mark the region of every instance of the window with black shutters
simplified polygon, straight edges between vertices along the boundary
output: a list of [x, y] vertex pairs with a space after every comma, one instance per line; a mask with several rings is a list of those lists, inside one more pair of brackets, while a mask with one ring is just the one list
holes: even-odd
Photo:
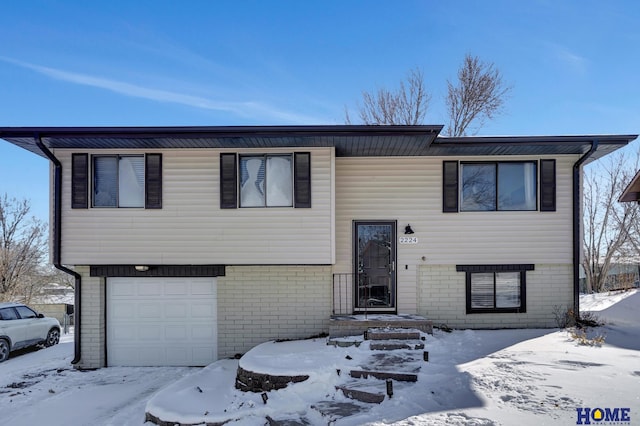
[[458, 212], [458, 161], [443, 161], [443, 212]]
[[552, 159], [548, 159], [544, 160], [540, 160], [540, 211], [556, 211], [556, 161]]
[[88, 154], [72, 154], [72, 187], [71, 191], [72, 199], [72, 208], [76, 209], [81, 208], [88, 209], [88, 190], [89, 174]]
[[153, 209], [162, 209], [162, 154], [157, 153], [133, 155], [91, 155], [76, 152], [72, 156], [71, 171], [71, 207], [75, 209], [92, 207], [97, 208], [118, 208], [131, 207]]
[[145, 208], [150, 209], [162, 209], [162, 154], [146, 154], [145, 159]]
[[556, 171], [555, 160], [541, 160], [539, 161], [493, 161], [473, 162], [443, 161], [443, 167], [442, 208], [444, 212], [514, 211], [556, 211]]
[[220, 158], [220, 207], [224, 209], [240, 208], [282, 207], [311, 208], [311, 154], [307, 152], [299, 152], [292, 154], [257, 154], [239, 155], [235, 153], [221, 153]]

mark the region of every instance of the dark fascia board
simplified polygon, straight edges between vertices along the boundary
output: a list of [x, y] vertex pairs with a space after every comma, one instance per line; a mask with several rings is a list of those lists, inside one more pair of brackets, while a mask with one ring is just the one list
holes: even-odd
[[523, 136], [481, 136], [459, 137], [449, 137], [439, 136], [434, 143], [439, 145], [458, 144], [471, 145], [475, 144], [490, 145], [509, 144], [515, 142], [525, 144], [546, 144], [569, 143], [582, 143], [597, 140], [602, 143], [618, 143], [622, 142], [627, 143], [637, 138], [639, 135], [619, 135], [545, 135]]
[[635, 201], [640, 202], [640, 169], [631, 181], [627, 186], [623, 192], [619, 199], [620, 202], [631, 202]]
[[[443, 125], [424, 125], [410, 126], [400, 125], [386, 126], [364, 125], [318, 125], [316, 126], [174, 126], [152, 127], [8, 127], [0, 128], [0, 138], [37, 154], [43, 155], [35, 144], [35, 138], [40, 137], [47, 148], [66, 148], [91, 149], [95, 147], [86, 141], [107, 140], [135, 141], [121, 144], [115, 148], [125, 145], [129, 148], [154, 148], [153, 144], [146, 143], [145, 140], [157, 140], [161, 139], [165, 142], [155, 147], [160, 148], [198, 148], [204, 146], [197, 140], [212, 139], [223, 141], [215, 147], [236, 147], [239, 140], [253, 140], [258, 139], [269, 140], [263, 147], [290, 147], [299, 145], [306, 146], [314, 146], [306, 139], [315, 138], [335, 138], [342, 141], [346, 138], [369, 137], [413, 137], [419, 145], [419, 150], [423, 151], [437, 136], [442, 129]], [[169, 140], [181, 140], [179, 146], [165, 143]], [[185, 140], [194, 141], [194, 146], [190, 146]], [[325, 142], [325, 146], [333, 146], [332, 142]]]
[[294, 125], [290, 126], [183, 126], [123, 127], [0, 127], [0, 137], [27, 137], [37, 135], [48, 137], [116, 137], [120, 138], [169, 137], [183, 136], [188, 137], [232, 137], [265, 136], [269, 137], [280, 136], [310, 136], [319, 135], [332, 136], [383, 135], [405, 135], [438, 134], [443, 129], [442, 125], [344, 125], [323, 125], [307, 126]]
[[42, 156], [34, 138], [40, 137], [47, 148], [94, 149], [98, 148], [143, 149], [216, 148], [283, 147], [335, 146], [337, 156], [372, 156], [415, 155], [450, 156], [545, 155], [584, 154], [590, 149], [592, 141], [598, 140], [598, 149], [589, 160], [595, 160], [619, 148], [636, 139], [638, 135], [587, 135], [551, 136], [438, 137], [442, 125], [396, 126], [345, 125], [317, 126], [208, 126], [122, 127], [16, 127], [0, 128], [0, 138]]
[[638, 134], [629, 134], [625, 135], [561, 135], [539, 136], [500, 136], [478, 137], [438, 137], [429, 147], [433, 155], [444, 155], [463, 156], [467, 152], [472, 156], [491, 155], [551, 155], [574, 154], [582, 155], [589, 151], [594, 141], [598, 142], [597, 150], [590, 156], [586, 163], [596, 160], [626, 145], [637, 138]]

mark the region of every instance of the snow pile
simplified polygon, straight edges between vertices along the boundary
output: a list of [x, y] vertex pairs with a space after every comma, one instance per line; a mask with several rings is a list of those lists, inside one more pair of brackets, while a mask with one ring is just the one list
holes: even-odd
[[[640, 423], [640, 292], [632, 292], [621, 301], [615, 293], [606, 298], [616, 300], [596, 313], [606, 324], [596, 332], [607, 335], [603, 347], [580, 346], [566, 330], [502, 330], [437, 332], [427, 338], [425, 350], [429, 350], [429, 362], [422, 364], [417, 383], [398, 387], [393, 397], [353, 415], [337, 420], [336, 425], [471, 425], [505, 425], [576, 424], [576, 408], [630, 407], [631, 423], [617, 422], [621, 425]], [[239, 392], [233, 387], [238, 360], [222, 360], [204, 368], [112, 368], [82, 372], [73, 370], [69, 364], [73, 350], [73, 343], [63, 343], [52, 348], [16, 354], [0, 365], [0, 408], [4, 423], [14, 425], [142, 425], [146, 408], [160, 417], [187, 423], [233, 418], [229, 425], [264, 425], [266, 416], [279, 420], [304, 420], [310, 425], [327, 424], [328, 420], [310, 407], [321, 401], [349, 402], [334, 387], [345, 375], [338, 376], [336, 369], [360, 361], [356, 349], [326, 346], [323, 339], [305, 341], [262, 344], [240, 361], [245, 366], [280, 374], [309, 374], [309, 380], [269, 393], [266, 405], [259, 394]]]
[[586, 294], [580, 294], [579, 304], [581, 312], [588, 311], [601, 311], [614, 305], [624, 299], [632, 295], [636, 294], [637, 290], [633, 289], [634, 290], [620, 291], [616, 291], [600, 293]]

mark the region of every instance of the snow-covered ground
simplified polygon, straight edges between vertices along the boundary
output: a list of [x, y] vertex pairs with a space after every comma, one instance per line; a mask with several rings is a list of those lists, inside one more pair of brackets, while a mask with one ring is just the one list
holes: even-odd
[[[437, 332], [427, 338], [426, 347], [430, 361], [422, 366], [418, 383], [396, 392], [392, 398], [356, 416], [338, 421], [338, 425], [372, 424], [425, 425], [509, 425], [576, 424], [576, 408], [630, 408], [630, 421], [615, 424], [640, 424], [640, 292], [581, 297], [582, 310], [592, 310], [607, 323], [594, 332], [607, 337], [602, 347], [579, 345], [566, 330], [510, 330]], [[81, 372], [72, 369], [69, 363], [72, 358], [73, 345], [68, 334], [59, 346], [15, 355], [0, 365], [0, 411], [3, 425], [142, 425], [146, 406], [156, 413], [165, 405], [171, 414], [186, 422], [210, 420], [230, 409], [237, 409], [244, 414], [233, 425], [265, 425], [265, 414], [278, 419], [286, 410], [306, 419], [313, 425], [324, 420], [303, 410], [315, 401], [342, 397], [331, 390], [336, 377], [333, 361], [322, 351], [349, 351], [349, 348], [327, 348], [322, 341], [287, 342], [276, 344], [282, 361], [269, 365], [268, 351], [257, 351], [246, 362], [259, 363], [262, 355], [265, 361], [260, 366], [282, 374], [282, 365], [291, 373], [302, 370], [314, 371], [309, 380], [269, 394], [268, 404], [263, 404], [259, 394], [244, 394], [233, 389], [236, 360], [223, 360], [204, 369], [188, 368], [112, 368]]]

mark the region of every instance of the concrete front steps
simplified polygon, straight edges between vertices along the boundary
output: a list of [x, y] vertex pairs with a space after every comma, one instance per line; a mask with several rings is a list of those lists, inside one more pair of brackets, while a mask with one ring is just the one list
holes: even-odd
[[[394, 392], [402, 388], [404, 383], [415, 383], [418, 379], [418, 374], [422, 363], [428, 360], [428, 354], [424, 351], [425, 342], [420, 329], [386, 328], [369, 328], [363, 334], [365, 339], [370, 340], [369, 345], [370, 354], [364, 362], [349, 371], [351, 380], [344, 384], [336, 387], [348, 398], [367, 403], [381, 403], [386, 398], [392, 398]], [[349, 342], [350, 338], [330, 339], [329, 344], [345, 346], [344, 342]], [[354, 346], [359, 346], [359, 340], [353, 337], [352, 341]]]
[[423, 333], [432, 334], [433, 326], [432, 321], [418, 315], [406, 314], [399, 314], [395, 315], [385, 314], [357, 314], [355, 315], [335, 315], [330, 319], [329, 330], [329, 334], [330, 338], [361, 335], [370, 329], [383, 329], [387, 328], [394, 329], [414, 329]]

